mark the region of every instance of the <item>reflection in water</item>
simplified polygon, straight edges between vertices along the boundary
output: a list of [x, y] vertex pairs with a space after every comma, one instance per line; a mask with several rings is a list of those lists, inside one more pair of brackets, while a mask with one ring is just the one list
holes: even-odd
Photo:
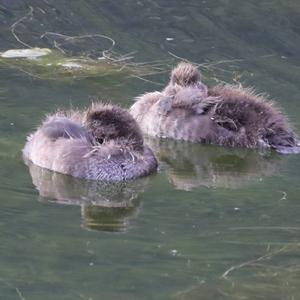
[[[287, 261], [286, 252], [291, 256], [297, 255], [299, 248], [298, 244], [291, 244], [273, 251], [271, 250], [264, 255], [231, 267], [227, 270], [228, 276], [212, 281], [203, 281], [184, 290], [179, 291], [174, 295], [173, 299], [179, 300], [193, 300], [199, 299], [199, 294], [203, 300], [218, 299], [238, 300], [241, 299], [272, 299], [277, 300], [286, 299], [299, 299], [299, 280], [300, 270], [299, 266]], [[286, 295], [293, 295], [291, 298]], [[270, 292], [272, 295], [270, 298]]]
[[155, 153], [161, 164], [162, 168], [166, 169], [167, 175], [169, 180], [177, 189], [181, 190], [190, 191], [199, 187], [210, 187], [237, 188], [248, 182], [256, 180], [262, 180], [262, 177], [274, 175], [278, 169], [284, 158], [274, 153], [269, 152], [261, 153], [251, 150], [227, 148], [216, 146], [211, 146], [181, 142], [170, 140], [150, 139], [146, 140]]
[[[124, 209], [92, 204], [92, 199], [96, 202], [104, 199], [99, 186], [64, 176], [65, 181], [49, 184], [48, 193], [46, 183], [40, 184], [39, 174], [34, 180], [45, 200], [71, 204], [76, 202], [78, 206], [66, 207], [53, 203], [51, 212], [47, 206], [36, 204], [19, 158], [19, 153], [26, 135], [45, 114], [58, 108], [87, 106], [92, 99], [111, 99], [112, 103], [131, 107], [133, 96], [162, 87], [151, 82], [129, 79], [121, 71], [119, 76], [87, 77], [68, 69], [59, 74], [55, 66], [44, 66], [40, 70], [32, 60], [33, 69], [25, 69], [18, 63], [21, 70], [7, 66], [3, 62], [0, 68], [0, 132], [0, 180], [1, 202], [0, 298], [7, 300], [19, 299], [36, 300], [112, 299], [135, 300], [158, 299], [187, 300], [263, 300], [300, 299], [300, 248], [238, 268], [228, 274], [228, 280], [220, 278], [231, 266], [238, 266], [265, 255], [269, 249], [299, 243], [300, 185], [300, 156], [287, 157], [262, 155], [256, 152], [182, 143], [178, 145], [164, 141], [158, 151], [163, 171], [158, 176], [148, 178], [152, 190], [138, 196], [143, 189], [143, 181], [128, 183], [136, 193], [136, 197]], [[257, 0], [164, 1], [160, 0], [137, 1], [81, 0], [74, 1], [0, 0], [0, 51], [15, 48], [27, 48], [14, 38], [12, 28], [20, 39], [30, 46], [63, 50], [67, 56], [88, 57], [94, 62], [112, 43], [102, 38], [71, 39], [67, 37], [44, 33], [49, 32], [73, 36], [103, 34], [112, 37], [116, 42], [115, 52], [134, 56], [135, 63], [157, 61], [175, 65], [171, 60], [173, 54], [201, 64], [205, 81], [209, 86], [223, 81], [257, 87], [257, 92], [265, 91], [278, 100], [300, 132], [300, 115], [299, 94], [300, 2], [296, 0], [283, 1]], [[124, 234], [76, 230], [81, 223], [97, 226], [102, 230], [122, 230], [127, 228], [126, 220], [130, 225]], [[109, 204], [119, 204], [127, 196], [112, 190], [106, 194]], [[152, 82], [167, 82], [167, 74], [145, 77]], [[166, 180], [171, 180], [178, 189], [195, 190], [191, 193], [179, 192], [167, 185]], [[133, 219], [143, 204], [143, 220]], [[45, 74], [53, 80], [39, 80], [35, 75]], [[43, 217], [48, 214], [57, 221], [52, 225]], [[79, 220], [80, 205], [86, 219]], [[282, 200], [280, 190], [288, 193]], [[264, 180], [255, 185], [261, 176]], [[279, 169], [282, 175], [275, 176]], [[31, 6], [34, 11], [29, 16]]]
[[87, 181], [57, 173], [39, 167], [31, 163], [28, 163], [33, 183], [38, 190], [43, 201], [45, 200], [67, 205], [76, 205], [81, 206], [81, 214], [83, 223], [83, 227], [90, 229], [104, 231], [122, 231], [126, 230], [128, 223], [127, 219], [135, 213], [139, 204], [138, 195], [144, 191], [147, 179], [144, 178], [140, 180], [112, 184], [94, 181]]

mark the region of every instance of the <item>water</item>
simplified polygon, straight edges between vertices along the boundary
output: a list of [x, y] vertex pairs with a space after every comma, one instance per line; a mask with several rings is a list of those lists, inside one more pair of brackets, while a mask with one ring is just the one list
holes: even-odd
[[[0, 71], [0, 272], [0, 299], [215, 299], [299, 299], [300, 257], [299, 156], [280, 156], [276, 154], [208, 146], [149, 140], [161, 161], [159, 173], [124, 185], [109, 186], [78, 180], [25, 165], [20, 155], [27, 134], [37, 126], [46, 114], [62, 107], [83, 107], [97, 97], [129, 108], [134, 97], [141, 93], [163, 88], [156, 83], [167, 83], [167, 73], [146, 76], [141, 80], [124, 73], [113, 72], [110, 76], [62, 74], [49, 73], [47, 79], [38, 79], [42, 72], [36, 66], [26, 70], [20, 61], [15, 64], [1, 64]], [[23, 47], [11, 33], [12, 25], [25, 16], [15, 27], [15, 32], [22, 42], [33, 46], [54, 48], [54, 38], [73, 58], [82, 55], [94, 59], [112, 44], [107, 39], [95, 38], [65, 43], [65, 37], [39, 38], [47, 31], [73, 36], [103, 34], [117, 41], [114, 51], [123, 54], [135, 51], [134, 62], [158, 61], [167, 69], [176, 63], [175, 55], [203, 64], [203, 73], [208, 84], [215, 84], [217, 80], [255, 86], [258, 92], [267, 92], [284, 109], [300, 133], [299, 85], [300, 5], [296, 0], [246, 1], [114, 1], [12, 1], [0, 0], [0, 51]]]

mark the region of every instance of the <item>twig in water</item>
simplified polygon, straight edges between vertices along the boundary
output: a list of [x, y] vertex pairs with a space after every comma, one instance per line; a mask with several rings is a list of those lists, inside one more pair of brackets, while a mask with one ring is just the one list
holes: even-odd
[[275, 251], [271, 253], [266, 254], [258, 258], [242, 263], [238, 265], [236, 265], [231, 267], [227, 270], [221, 275], [221, 278], [228, 280], [228, 275], [232, 272], [243, 267], [247, 266], [252, 265], [257, 262], [271, 258], [273, 256], [278, 254], [282, 252], [286, 249], [286, 247], [282, 247], [277, 251]]
[[229, 229], [232, 230], [280, 230], [295, 231], [299, 231], [300, 229], [300, 227], [282, 226], [252, 226], [248, 227], [233, 227]]
[[183, 61], [190, 62], [198, 66], [199, 66], [199, 64], [191, 61], [185, 58], [183, 58], [179, 56], [178, 56], [173, 53], [169, 51], [167, 52], [172, 56], [177, 59], [179, 59]]
[[226, 63], [237, 62], [241, 62], [245, 60], [243, 59], [233, 59], [229, 60], [221, 60], [216, 62], [208, 63], [204, 63], [203, 65], [213, 66]]
[[[96, 37], [103, 38], [110, 41], [111, 42], [111, 46], [107, 49], [102, 52], [102, 54], [111, 51], [114, 47], [116, 43], [111, 37], [105, 35], [99, 34], [92, 34], [76, 36], [69, 36], [64, 34], [52, 32], [44, 32], [40, 37], [41, 39], [47, 36], [48, 35], [52, 35], [61, 37], [65, 38], [65, 41], [71, 41], [79, 39], [91, 38], [91, 39]], [[56, 48], [60, 50], [62, 49], [57, 47], [59, 45], [55, 40], [56, 44]], [[103, 56], [105, 57], [104, 54]]]
[[135, 75], [132, 75], [130, 76], [141, 80], [147, 82], [158, 85], [162, 86], [165, 84], [163, 84], [149, 80], [139, 76]]
[[16, 287], [17, 288], [15, 288], [18, 295], [21, 300], [26, 300], [25, 296], [24, 298], [20, 290]]
[[24, 42], [19, 38], [15, 32], [15, 30], [18, 24], [19, 24], [30, 16], [32, 16], [34, 11], [33, 7], [30, 6], [30, 9], [28, 13], [24, 16], [11, 25], [10, 27], [12, 35], [14, 36], [16, 40], [24, 46], [29, 47], [27, 48], [32, 48], [31, 46]]
[[[190, 62], [199, 68], [205, 69], [211, 72], [215, 75], [215, 74], [214, 70], [218, 70], [224, 72], [231, 73], [231, 72], [225, 69], [218, 67], [217, 65], [225, 63], [240, 61], [243, 61], [239, 59], [225, 60], [221, 60], [214, 63], [197, 63], [181, 57], [169, 51], [168, 52], [169, 54], [175, 58], [183, 61]], [[220, 83], [225, 84], [227, 83], [223, 81], [218, 79], [215, 77], [212, 78], [215, 80], [218, 84]]]
[[60, 47], [58, 43], [54, 40], [54, 47], [64, 54], [65, 54], [65, 51]]
[[282, 190], [282, 195], [283, 193], [281, 200], [280, 198], [280, 202], [282, 200], [287, 200], [287, 193], [283, 191]]

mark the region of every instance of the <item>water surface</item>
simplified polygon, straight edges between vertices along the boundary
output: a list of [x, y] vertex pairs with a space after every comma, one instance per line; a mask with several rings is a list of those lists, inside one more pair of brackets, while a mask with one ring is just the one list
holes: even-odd
[[[109, 75], [57, 76], [51, 72], [45, 80], [38, 77], [40, 70], [33, 68], [29, 71], [21, 64], [6, 63], [0, 66], [0, 273], [0, 294], [3, 299], [131, 299], [298, 299], [300, 295], [300, 228], [299, 179], [300, 157], [236, 149], [152, 140], [148, 141], [156, 152], [161, 162], [159, 173], [125, 185], [109, 186], [79, 180], [26, 166], [22, 161], [21, 152], [27, 134], [36, 128], [45, 115], [59, 108], [84, 107], [93, 100], [99, 99], [129, 107], [139, 93], [160, 89], [167, 80], [167, 73], [145, 76], [142, 80], [119, 71]], [[257, 91], [269, 94], [285, 111], [299, 132], [300, 128], [299, 88], [300, 6], [297, 0], [246, 1], [231, 0], [197, 1], [91, 1], [14, 1], [0, 0], [0, 51], [25, 47], [12, 35], [12, 28], [22, 42], [35, 47], [46, 47], [58, 50], [55, 46], [62, 45], [66, 56], [96, 58], [112, 45], [107, 39], [96, 37], [66, 42], [66, 38], [53, 35], [40, 38], [46, 32], [75, 36], [102, 34], [116, 40], [115, 53], [123, 54], [134, 52], [134, 63], [157, 61], [167, 71], [178, 61], [175, 56], [182, 57], [201, 64], [206, 83], [210, 85], [223, 81], [256, 87]]]

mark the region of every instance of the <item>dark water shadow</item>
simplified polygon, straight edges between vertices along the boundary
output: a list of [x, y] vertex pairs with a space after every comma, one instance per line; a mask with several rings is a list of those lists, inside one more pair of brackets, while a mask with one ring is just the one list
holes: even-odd
[[152, 148], [160, 162], [161, 169], [165, 170], [169, 181], [173, 184], [176, 189], [188, 191], [201, 187], [216, 188], [238, 188], [248, 183], [262, 181], [264, 177], [275, 175], [279, 173], [280, 167], [287, 158], [272, 152], [262, 152], [246, 149], [236, 149], [217, 146], [195, 144], [177, 141], [153, 139], [151, 138], [146, 141]]
[[145, 190], [148, 180], [147, 178], [127, 182], [115, 183], [106, 183], [94, 181], [89, 181], [76, 178], [47, 170], [39, 167], [31, 163], [26, 163], [28, 164], [33, 183], [39, 192], [40, 196], [40, 201], [50, 202], [65, 205], [79, 206], [81, 210], [82, 226], [87, 229], [91, 230], [108, 231], [115, 232], [127, 230], [129, 225], [129, 219], [137, 214], [140, 204], [139, 195]]

